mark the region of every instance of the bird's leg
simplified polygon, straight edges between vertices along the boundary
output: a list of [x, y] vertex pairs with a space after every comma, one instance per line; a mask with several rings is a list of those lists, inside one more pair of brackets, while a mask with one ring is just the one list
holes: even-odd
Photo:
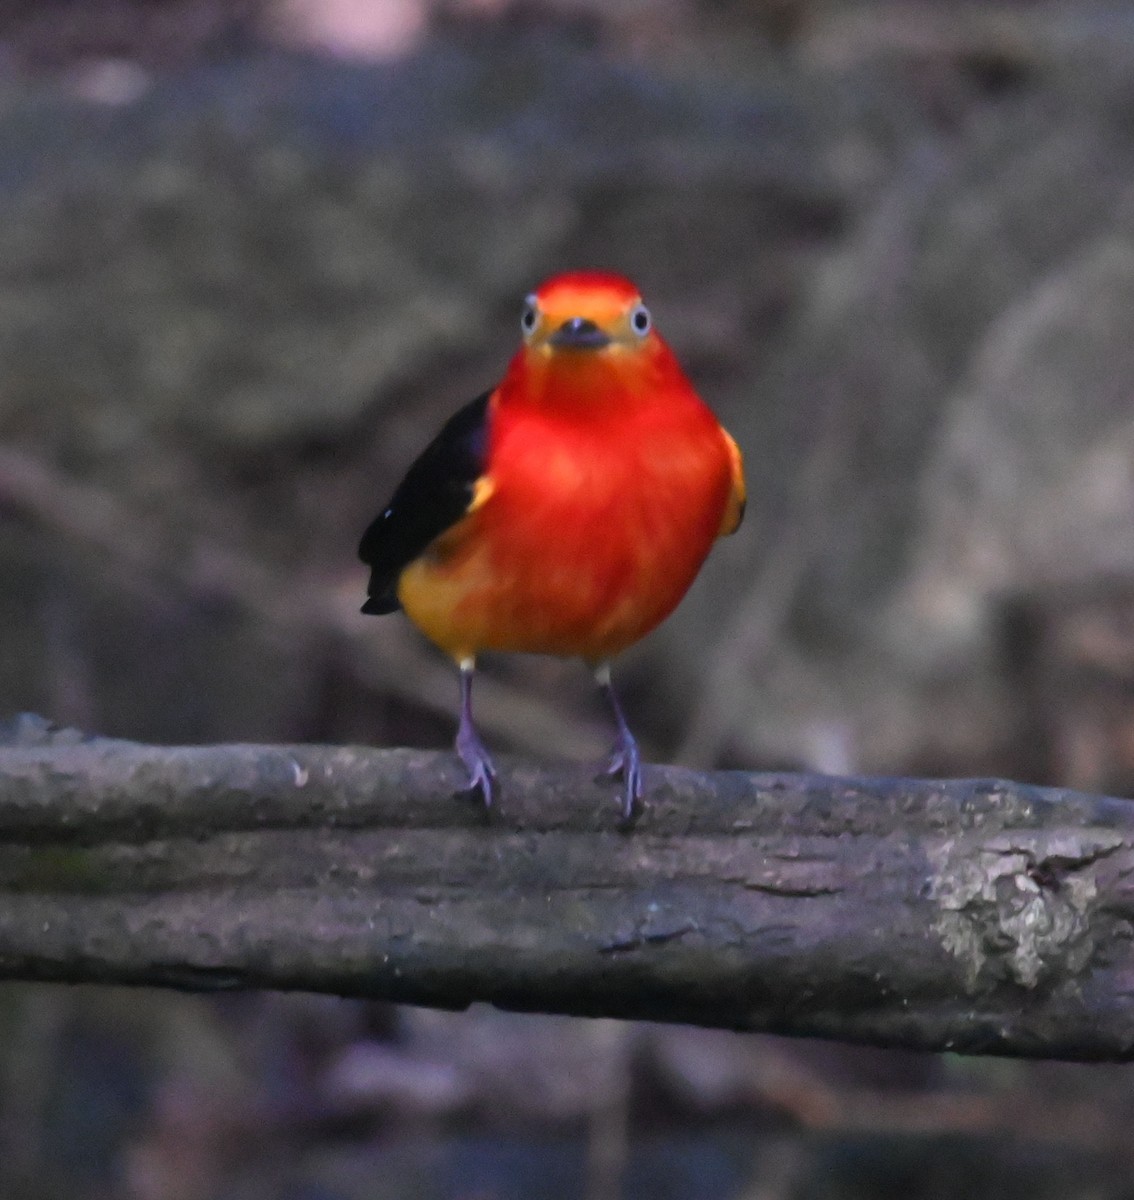
[[486, 809], [491, 808], [494, 797], [496, 771], [489, 755], [478, 734], [473, 721], [471, 701], [472, 682], [476, 662], [472, 657], [460, 660], [460, 690], [461, 696], [460, 719], [455, 745], [458, 754], [469, 772], [468, 792], [472, 794], [479, 792]]
[[624, 783], [623, 806], [623, 819], [628, 822], [633, 819], [642, 791], [640, 755], [636, 740], [630, 730], [612, 685], [609, 663], [602, 663], [595, 669], [595, 677], [601, 692], [609, 703], [617, 724], [618, 732], [611, 756], [602, 774], [612, 778], [620, 778]]

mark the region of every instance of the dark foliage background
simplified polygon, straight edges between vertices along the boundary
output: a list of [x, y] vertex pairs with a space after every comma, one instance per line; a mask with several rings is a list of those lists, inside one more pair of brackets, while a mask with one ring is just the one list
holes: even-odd
[[[746, 452], [753, 499], [744, 531], [719, 549], [679, 614], [621, 666], [628, 708], [652, 755], [695, 764], [964, 775], [992, 772], [1128, 795], [1134, 784], [1134, 6], [1116, 0], [899, 3], [894, 0], [100, 0], [7, 0], [0, 16], [0, 701], [93, 730], [150, 740], [293, 739], [446, 745], [452, 731], [453, 674], [402, 621], [360, 618], [356, 535], [441, 418], [497, 377], [514, 342], [520, 297], [545, 274], [569, 265], [605, 265], [635, 276], [664, 331]], [[673, 1196], [775, 1199], [1129, 1196], [1134, 1092], [1127, 1069], [935, 1059], [683, 1029], [385, 1009], [296, 995], [202, 997], [6, 986], [0, 992], [0, 1196], [197, 1200]], [[523, 755], [598, 757], [608, 734], [584, 672], [567, 663], [491, 663], [479, 710], [493, 744]]]

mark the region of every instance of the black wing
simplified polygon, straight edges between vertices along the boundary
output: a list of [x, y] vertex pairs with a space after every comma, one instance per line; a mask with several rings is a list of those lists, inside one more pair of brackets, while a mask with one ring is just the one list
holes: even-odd
[[367, 600], [360, 611], [371, 614], [386, 614], [400, 608], [396, 594], [397, 580], [406, 566], [420, 556], [432, 541], [464, 516], [473, 498], [476, 481], [484, 472], [487, 449], [487, 410], [491, 392], [486, 392], [454, 414], [411, 466], [386, 508], [368, 527], [359, 545], [359, 556], [371, 569]]

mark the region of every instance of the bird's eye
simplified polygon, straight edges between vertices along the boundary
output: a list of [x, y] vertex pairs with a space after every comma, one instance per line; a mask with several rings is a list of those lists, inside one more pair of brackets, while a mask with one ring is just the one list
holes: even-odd
[[534, 298], [529, 297], [525, 302], [521, 317], [521, 327], [524, 334], [529, 335], [534, 332], [539, 320], [539, 311]]
[[652, 322], [650, 313], [644, 304], [638, 303], [630, 313], [630, 325], [639, 336], [645, 336], [651, 329]]

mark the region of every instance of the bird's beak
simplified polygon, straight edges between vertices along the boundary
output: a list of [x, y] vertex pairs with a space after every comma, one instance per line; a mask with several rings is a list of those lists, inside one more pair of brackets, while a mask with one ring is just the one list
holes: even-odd
[[558, 348], [579, 349], [600, 349], [610, 344], [612, 338], [594, 322], [581, 316], [565, 320], [548, 339], [549, 344]]

